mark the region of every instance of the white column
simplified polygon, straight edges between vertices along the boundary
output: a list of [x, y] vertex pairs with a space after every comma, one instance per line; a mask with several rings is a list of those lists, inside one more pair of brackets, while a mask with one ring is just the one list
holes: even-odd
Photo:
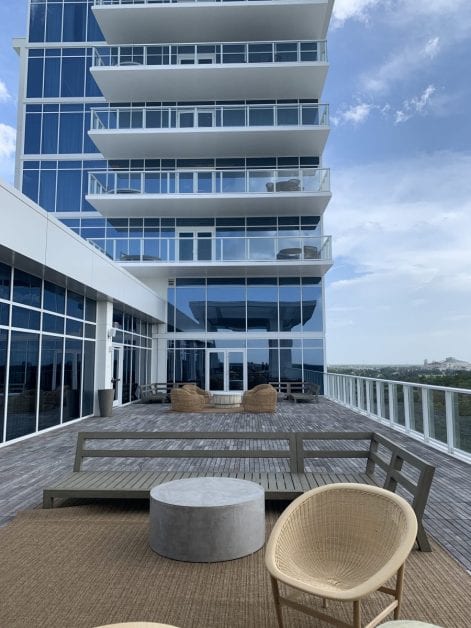
[[113, 329], [113, 303], [108, 301], [97, 301], [96, 347], [95, 364], [95, 386], [94, 409], [96, 415], [98, 412], [98, 390], [112, 388], [113, 364], [113, 338], [109, 332]]
[[158, 383], [167, 382], [167, 338], [154, 338], [159, 332], [164, 333], [166, 330], [166, 324], [157, 325], [156, 323], [153, 327], [152, 358], [152, 382]]

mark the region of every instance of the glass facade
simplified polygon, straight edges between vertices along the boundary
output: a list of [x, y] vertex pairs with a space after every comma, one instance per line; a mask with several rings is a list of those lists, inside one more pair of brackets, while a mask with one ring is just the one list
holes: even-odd
[[93, 413], [96, 323], [96, 304], [95, 300], [8, 265], [0, 264], [0, 443], [31, 434]]

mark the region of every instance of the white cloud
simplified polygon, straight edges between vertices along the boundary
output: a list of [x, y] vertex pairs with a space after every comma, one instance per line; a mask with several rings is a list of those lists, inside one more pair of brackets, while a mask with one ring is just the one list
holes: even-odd
[[368, 118], [373, 107], [372, 105], [364, 102], [361, 102], [339, 111], [333, 116], [331, 117], [333, 124], [337, 126], [343, 123], [351, 123], [355, 125], [363, 123]]
[[12, 127], [8, 125], [0, 123], [0, 158], [9, 158], [13, 156], [15, 152], [16, 138], [16, 130]]
[[332, 233], [334, 255], [362, 274], [341, 278], [330, 281], [327, 275], [326, 306], [327, 348], [329, 363], [377, 362], [419, 362], [432, 353], [436, 356], [454, 355], [471, 361], [471, 345], [469, 341], [469, 312], [471, 284], [471, 155], [444, 152], [407, 159], [400, 162], [377, 163], [336, 172], [334, 179], [334, 197], [325, 218], [325, 233]]
[[412, 99], [404, 101], [401, 109], [395, 112], [395, 123], [398, 124], [407, 121], [416, 114], [423, 114], [430, 103], [430, 100], [436, 91], [435, 85], [428, 85], [419, 97], [413, 97]]
[[0, 103], [3, 103], [8, 101], [11, 100], [11, 96], [4, 82], [0, 79]]
[[380, 0], [336, 0], [334, 5], [333, 14], [333, 26], [341, 26], [346, 21], [350, 19], [354, 19], [367, 22], [370, 10], [379, 4]]

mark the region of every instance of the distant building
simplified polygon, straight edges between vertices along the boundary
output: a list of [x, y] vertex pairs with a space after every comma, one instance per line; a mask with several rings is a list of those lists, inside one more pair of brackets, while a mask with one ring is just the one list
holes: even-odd
[[471, 363], [451, 357], [447, 357], [442, 361], [436, 361], [428, 362], [427, 358], [424, 361], [424, 368], [431, 370], [449, 371], [450, 370], [471, 370]]

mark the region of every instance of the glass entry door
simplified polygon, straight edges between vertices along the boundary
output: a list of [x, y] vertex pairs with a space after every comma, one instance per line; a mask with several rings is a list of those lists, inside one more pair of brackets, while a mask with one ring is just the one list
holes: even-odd
[[213, 244], [214, 240], [212, 231], [202, 230], [185, 229], [178, 232], [178, 261], [211, 261], [213, 258]]
[[113, 406], [122, 405], [122, 397], [123, 363], [123, 347], [119, 346], [113, 345], [113, 362], [112, 385], [115, 391], [114, 395]]
[[246, 390], [247, 368], [245, 351], [241, 350], [223, 349], [219, 350], [215, 349], [207, 350], [206, 381], [206, 388], [210, 391], [214, 392], [223, 391], [228, 392]]

